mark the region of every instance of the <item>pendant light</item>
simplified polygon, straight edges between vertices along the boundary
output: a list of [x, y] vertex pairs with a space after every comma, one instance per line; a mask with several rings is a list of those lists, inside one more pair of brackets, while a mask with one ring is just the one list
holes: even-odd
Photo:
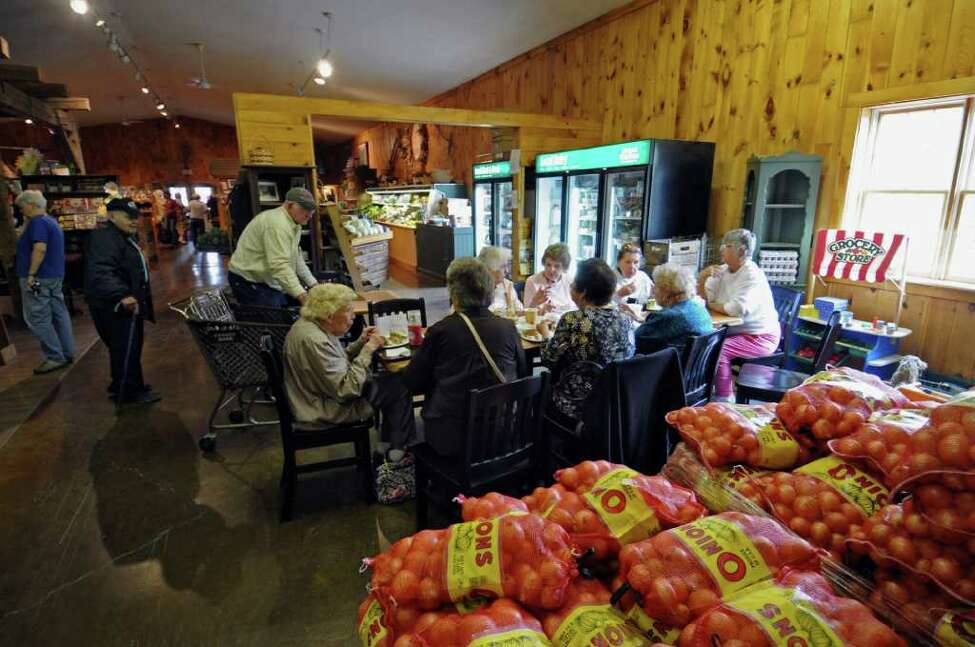
[[89, 10], [89, 5], [87, 0], [70, 0], [70, 8], [76, 13], [80, 15], [85, 15]]

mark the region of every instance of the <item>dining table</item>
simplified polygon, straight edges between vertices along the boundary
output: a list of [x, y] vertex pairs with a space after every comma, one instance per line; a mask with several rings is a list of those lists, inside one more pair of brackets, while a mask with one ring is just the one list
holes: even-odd
[[357, 315], [366, 315], [368, 312], [368, 304], [382, 301], [398, 299], [401, 298], [399, 294], [391, 290], [383, 289], [377, 290], [357, 292], [358, 299], [352, 302], [353, 311]]

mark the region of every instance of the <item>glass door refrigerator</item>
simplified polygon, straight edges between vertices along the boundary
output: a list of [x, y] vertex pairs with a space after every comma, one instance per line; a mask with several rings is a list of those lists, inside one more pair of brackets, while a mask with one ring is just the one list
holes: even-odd
[[475, 243], [474, 248], [475, 256], [483, 246], [498, 246], [512, 250], [513, 238], [513, 188], [510, 161], [498, 161], [474, 165], [472, 174], [474, 189], [473, 222]]
[[545, 247], [552, 242], [564, 242], [569, 246], [573, 262], [598, 256], [615, 268], [617, 253], [622, 245], [632, 242], [642, 247], [645, 240], [702, 234], [706, 228], [714, 150], [714, 143], [667, 140], [640, 140], [631, 142], [538, 155], [536, 159], [536, 196], [534, 264], [536, 271], [541, 270], [541, 256]]

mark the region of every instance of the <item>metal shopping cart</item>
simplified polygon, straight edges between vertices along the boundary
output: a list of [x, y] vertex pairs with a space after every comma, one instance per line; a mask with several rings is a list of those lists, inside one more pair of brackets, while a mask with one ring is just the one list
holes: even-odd
[[[254, 405], [273, 404], [273, 400], [265, 396], [268, 378], [260, 355], [260, 337], [269, 334], [282, 352], [285, 337], [298, 314], [294, 310], [231, 305], [218, 290], [206, 290], [180, 301], [169, 304], [170, 309], [183, 316], [214, 377], [222, 390], [210, 414], [207, 431], [197, 442], [203, 452], [211, 452], [215, 449], [217, 432], [222, 430], [277, 425], [278, 419], [258, 419], [251, 413]], [[228, 422], [217, 422], [219, 412], [228, 408]]]

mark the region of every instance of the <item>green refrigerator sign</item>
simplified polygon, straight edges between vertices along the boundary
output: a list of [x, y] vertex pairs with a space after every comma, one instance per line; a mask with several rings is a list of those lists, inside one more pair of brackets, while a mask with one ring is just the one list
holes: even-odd
[[651, 143], [648, 139], [631, 142], [539, 155], [536, 159], [536, 172], [545, 173], [644, 165], [649, 163], [650, 159]]
[[511, 175], [511, 165], [509, 161], [501, 161], [497, 162], [475, 164], [473, 167], [473, 176], [474, 180], [492, 179], [510, 177]]

